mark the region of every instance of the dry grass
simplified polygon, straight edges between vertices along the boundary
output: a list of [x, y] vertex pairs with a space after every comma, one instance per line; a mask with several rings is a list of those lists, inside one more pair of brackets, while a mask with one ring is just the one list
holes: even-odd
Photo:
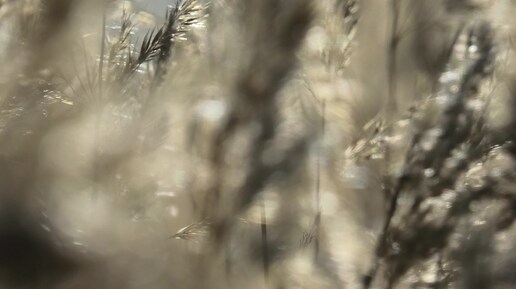
[[511, 1], [305, 0], [175, 0], [158, 15], [151, 15], [129, 1], [0, 0], [0, 55], [3, 67], [0, 78], [0, 288], [290, 288], [428, 288], [514, 288], [516, 190], [515, 103], [514, 37], [516, 28], [510, 15], [516, 8]]

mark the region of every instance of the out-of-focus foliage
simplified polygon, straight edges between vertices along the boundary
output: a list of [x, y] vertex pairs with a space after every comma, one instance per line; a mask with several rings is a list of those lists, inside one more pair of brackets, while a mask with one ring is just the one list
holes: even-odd
[[516, 229], [513, 223], [516, 212], [516, 94], [514, 1], [459, 0], [170, 0], [169, 7], [161, 1], [47, 0], [0, 0], [0, 173], [0, 288], [115, 289], [160, 288], [358, 288], [362, 289], [421, 288], [507, 289], [516, 287]]

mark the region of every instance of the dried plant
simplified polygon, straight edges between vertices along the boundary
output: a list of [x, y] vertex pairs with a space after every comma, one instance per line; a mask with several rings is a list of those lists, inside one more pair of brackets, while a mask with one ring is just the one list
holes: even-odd
[[199, 241], [207, 237], [209, 227], [210, 223], [203, 221], [205, 222], [194, 223], [185, 227], [182, 228], [176, 233], [169, 238], [172, 238], [186, 240], [192, 240]]
[[509, 1], [309, 0], [190, 0], [150, 1], [23, 0], [0, 2], [0, 57], [4, 63], [0, 83], [0, 288], [305, 288], [403, 289], [408, 288], [514, 288], [516, 192], [515, 85], [514, 20], [516, 5]]

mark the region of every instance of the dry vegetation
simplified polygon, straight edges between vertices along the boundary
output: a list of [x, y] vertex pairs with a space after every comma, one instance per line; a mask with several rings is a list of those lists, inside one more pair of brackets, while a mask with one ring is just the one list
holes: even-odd
[[175, 0], [158, 15], [151, 15], [129, 1], [79, 0], [0, 0], [0, 156], [0, 288], [113, 289], [151, 288], [399, 289], [507, 289], [516, 287], [516, 224], [516, 78], [514, 44], [516, 2], [507, 0]]

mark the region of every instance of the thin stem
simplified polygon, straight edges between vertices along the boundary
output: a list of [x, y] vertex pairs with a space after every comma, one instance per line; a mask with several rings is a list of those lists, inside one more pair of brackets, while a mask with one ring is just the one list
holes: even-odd
[[260, 204], [261, 208], [261, 225], [262, 247], [262, 256], [264, 275], [265, 280], [267, 283], [269, 271], [269, 259], [268, 255], [267, 234], [267, 229], [266, 212], [265, 203], [263, 199]]
[[388, 50], [387, 68], [388, 78], [388, 90], [387, 103], [385, 109], [385, 114], [384, 116], [387, 123], [390, 123], [394, 113], [398, 110], [396, 97], [397, 89], [397, 51], [400, 40], [399, 27], [399, 0], [392, 0], [390, 5], [392, 16], [391, 26], [390, 29], [391, 35]]
[[100, 43], [100, 55], [99, 59], [98, 76], [99, 97], [101, 97], [102, 99], [103, 74], [104, 59], [105, 51], [106, 27], [106, 8], [105, 3], [102, 3], [102, 8], [101, 6], [102, 14], [101, 40]]
[[[316, 236], [315, 234], [315, 238], [314, 255], [314, 260], [318, 260], [317, 259], [319, 255], [320, 245], [320, 233], [321, 211], [321, 198], [320, 194], [321, 180], [321, 167], [322, 149], [322, 145], [320, 142], [317, 153], [316, 170], [316, 193], [315, 198], [316, 210], [316, 214], [314, 222]], [[324, 99], [321, 103], [322, 114], [321, 121], [321, 143], [324, 139], [325, 133], [325, 115], [326, 105]]]
[[98, 183], [100, 175], [99, 169], [97, 161], [99, 160], [100, 151], [99, 144], [100, 131], [102, 115], [102, 109], [100, 105], [103, 98], [103, 92], [102, 88], [103, 80], [103, 67], [105, 50], [106, 24], [106, 7], [104, 2], [101, 6], [102, 20], [100, 46], [100, 51], [98, 71], [98, 80], [99, 94], [94, 103], [96, 104], [95, 108], [99, 110], [98, 115], [95, 119], [94, 124], [94, 136], [93, 140], [94, 144], [94, 150], [93, 155], [94, 159], [93, 168], [93, 178], [94, 186], [93, 191], [92, 200], [95, 201], [98, 194]]
[[[397, 51], [400, 39], [399, 30], [399, 0], [391, 0], [390, 6], [392, 17], [390, 31], [391, 35], [388, 50], [387, 68], [388, 88], [387, 102], [384, 107], [382, 117], [384, 121], [384, 125], [390, 126], [397, 110], [397, 103], [396, 99], [397, 87]], [[395, 189], [390, 178], [389, 168], [390, 160], [390, 151], [386, 145], [384, 156], [384, 165], [385, 177], [384, 179], [386, 196], [390, 197], [388, 210], [384, 224], [378, 240], [375, 259], [370, 270], [363, 280], [363, 287], [366, 289], [370, 288], [378, 271], [380, 260], [384, 254], [384, 250], [387, 242], [387, 233], [393, 217], [396, 213], [398, 201], [403, 183], [399, 181]], [[386, 128], [384, 132], [386, 135], [390, 135], [390, 129]]]

